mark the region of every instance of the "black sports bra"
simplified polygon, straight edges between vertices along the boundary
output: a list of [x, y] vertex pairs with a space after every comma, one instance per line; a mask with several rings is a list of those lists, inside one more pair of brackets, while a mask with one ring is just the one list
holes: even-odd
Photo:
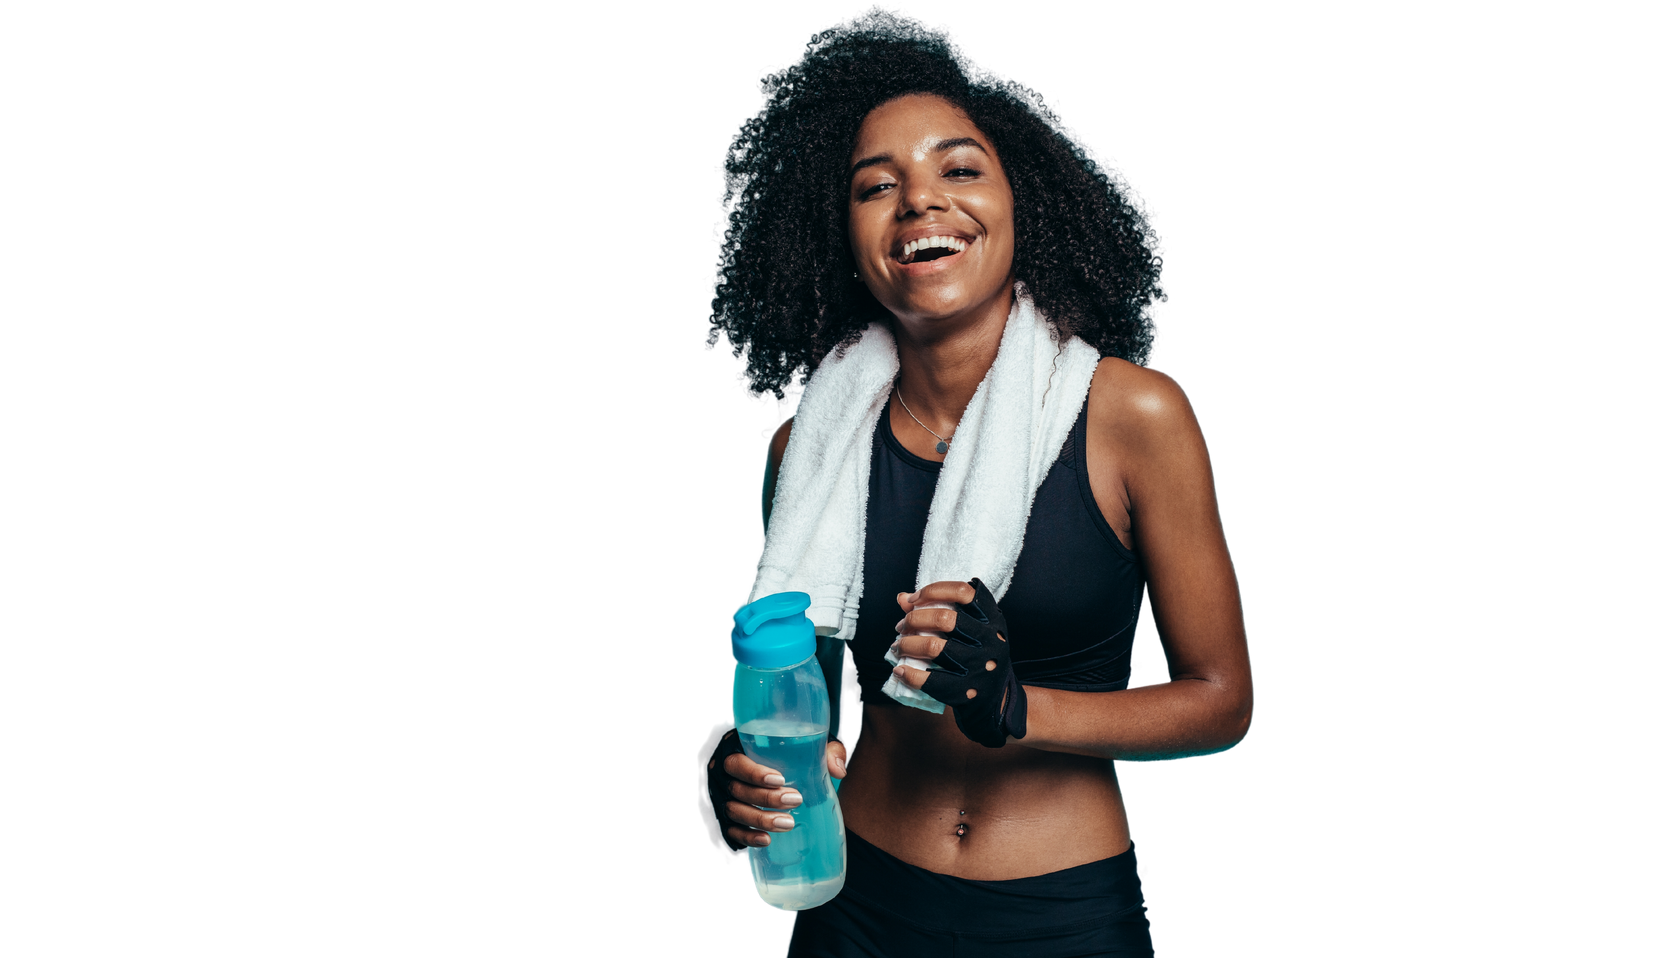
[[[1036, 493], [1013, 578], [1000, 603], [1009, 624], [1013, 667], [1022, 684], [1079, 691], [1109, 691], [1128, 687], [1132, 644], [1146, 580], [1135, 555], [1119, 541], [1094, 500], [1089, 483], [1085, 450], [1086, 416], [1082, 409], [1062, 452]], [[911, 454], [896, 439], [885, 411], [880, 417], [873, 440], [864, 561], [864, 587], [852, 648], [863, 702], [898, 705], [880, 690], [891, 671], [883, 656], [897, 636], [895, 628], [902, 616], [895, 595], [915, 590], [920, 548], [941, 464]]]

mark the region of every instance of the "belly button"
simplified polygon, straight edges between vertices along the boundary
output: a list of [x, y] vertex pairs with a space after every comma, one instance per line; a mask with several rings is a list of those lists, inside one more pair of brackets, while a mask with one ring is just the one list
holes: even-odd
[[955, 834], [960, 838], [964, 837], [969, 831], [969, 827], [964, 823], [959, 823], [955, 830]]

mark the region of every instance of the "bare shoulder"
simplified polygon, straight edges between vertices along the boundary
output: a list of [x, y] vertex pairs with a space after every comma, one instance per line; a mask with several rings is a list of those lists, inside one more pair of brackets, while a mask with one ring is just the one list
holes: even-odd
[[786, 450], [793, 424], [792, 417], [779, 426], [775, 432], [770, 443], [768, 455], [769, 468], [774, 472], [780, 465]]
[[1128, 448], [1146, 448], [1154, 444], [1197, 439], [1199, 428], [1189, 401], [1181, 387], [1167, 374], [1112, 357], [1100, 361], [1091, 386], [1089, 398], [1089, 426], [1101, 438]]
[[762, 491], [762, 518], [768, 527], [774, 501], [777, 476], [788, 443], [793, 421], [792, 416], [776, 430], [770, 444]]

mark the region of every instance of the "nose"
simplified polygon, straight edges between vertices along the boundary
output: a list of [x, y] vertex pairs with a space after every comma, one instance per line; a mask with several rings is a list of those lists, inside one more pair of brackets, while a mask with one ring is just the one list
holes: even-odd
[[950, 207], [948, 199], [936, 178], [914, 177], [907, 181], [904, 188], [899, 191], [899, 214], [901, 218], [910, 214], [921, 215], [934, 210], [944, 211]]

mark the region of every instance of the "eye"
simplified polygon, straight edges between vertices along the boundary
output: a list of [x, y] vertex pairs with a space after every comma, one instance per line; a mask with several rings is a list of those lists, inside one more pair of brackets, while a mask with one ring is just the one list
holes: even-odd
[[882, 192], [885, 189], [891, 188], [893, 184], [884, 182], [873, 185], [867, 188], [862, 189], [859, 194], [859, 199], [867, 199]]
[[953, 169], [945, 175], [952, 178], [969, 178], [976, 177], [980, 175], [979, 171], [965, 167]]

